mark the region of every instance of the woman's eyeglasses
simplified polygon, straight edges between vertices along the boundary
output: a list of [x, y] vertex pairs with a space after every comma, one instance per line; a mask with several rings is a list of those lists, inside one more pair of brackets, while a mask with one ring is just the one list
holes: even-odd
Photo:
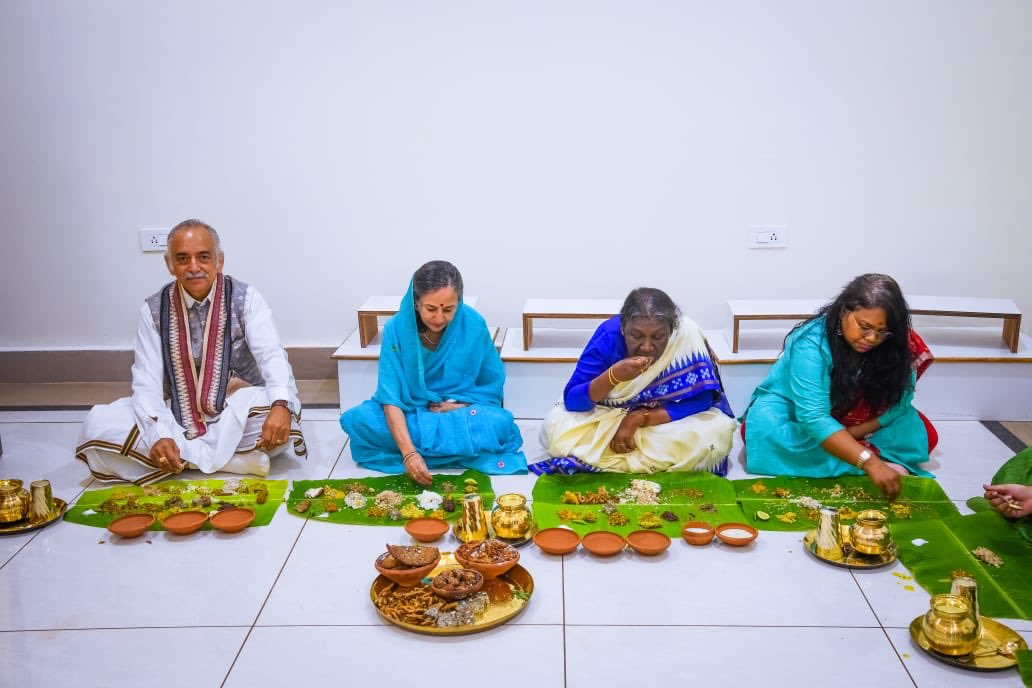
[[865, 323], [860, 322], [856, 317], [854, 313], [850, 312], [850, 316], [854, 324], [858, 328], [861, 338], [865, 339], [872, 337], [877, 341], [884, 341], [893, 337], [893, 332], [886, 330], [878, 330]]

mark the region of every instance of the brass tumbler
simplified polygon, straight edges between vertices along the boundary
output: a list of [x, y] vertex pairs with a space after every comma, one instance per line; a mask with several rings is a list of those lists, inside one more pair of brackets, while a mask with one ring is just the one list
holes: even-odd
[[834, 507], [822, 507], [819, 512], [819, 522], [816, 534], [816, 555], [824, 560], [839, 561], [843, 559], [842, 536], [838, 509]]
[[51, 483], [48, 480], [42, 479], [34, 481], [30, 484], [30, 499], [29, 518], [33, 521], [39, 521], [46, 520], [54, 510], [54, 502]]
[[478, 540], [485, 540], [488, 536], [488, 520], [484, 510], [480, 494], [468, 494], [463, 501], [463, 511], [453, 530], [455, 537], [464, 543]]

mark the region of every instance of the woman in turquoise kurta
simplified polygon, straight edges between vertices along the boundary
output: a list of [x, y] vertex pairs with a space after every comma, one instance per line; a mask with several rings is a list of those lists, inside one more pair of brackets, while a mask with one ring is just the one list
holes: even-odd
[[867, 474], [891, 498], [899, 494], [901, 473], [932, 476], [919, 465], [927, 461], [934, 432], [912, 405], [916, 372], [930, 362], [930, 353], [911, 328], [908, 308], [896, 282], [886, 275], [866, 274], [854, 279], [834, 301], [821, 309], [815, 317], [799, 325], [786, 338], [784, 351], [755, 393], [743, 419], [747, 469], [753, 473], [815, 477]]
[[378, 387], [372, 399], [344, 412], [339, 421], [351, 440], [351, 454], [357, 465], [392, 474], [404, 470], [420, 484], [430, 484], [430, 469], [473, 468], [491, 474], [508, 474], [526, 471], [526, 458], [521, 450], [522, 438], [511, 413], [500, 406], [506, 373], [483, 317], [462, 302], [462, 278], [456, 267], [444, 261], [431, 261], [416, 271], [397, 314], [385, 324], [378, 371]]

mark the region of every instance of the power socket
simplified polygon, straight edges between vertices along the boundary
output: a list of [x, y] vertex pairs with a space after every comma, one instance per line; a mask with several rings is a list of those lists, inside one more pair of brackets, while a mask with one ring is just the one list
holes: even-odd
[[748, 231], [748, 245], [750, 249], [787, 248], [789, 240], [788, 226], [751, 226]]
[[140, 248], [142, 252], [165, 252], [167, 245], [167, 235], [171, 228], [140, 228], [138, 232]]

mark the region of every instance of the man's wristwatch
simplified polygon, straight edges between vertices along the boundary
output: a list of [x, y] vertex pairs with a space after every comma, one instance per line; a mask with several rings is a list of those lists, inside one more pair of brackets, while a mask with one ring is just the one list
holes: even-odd
[[284, 408], [289, 411], [291, 411], [287, 400], [281, 399], [277, 399], [271, 403], [271, 408], [280, 407]]
[[860, 453], [856, 463], [856, 467], [863, 470], [867, 462], [871, 459], [873, 455], [871, 451], [864, 449]]

